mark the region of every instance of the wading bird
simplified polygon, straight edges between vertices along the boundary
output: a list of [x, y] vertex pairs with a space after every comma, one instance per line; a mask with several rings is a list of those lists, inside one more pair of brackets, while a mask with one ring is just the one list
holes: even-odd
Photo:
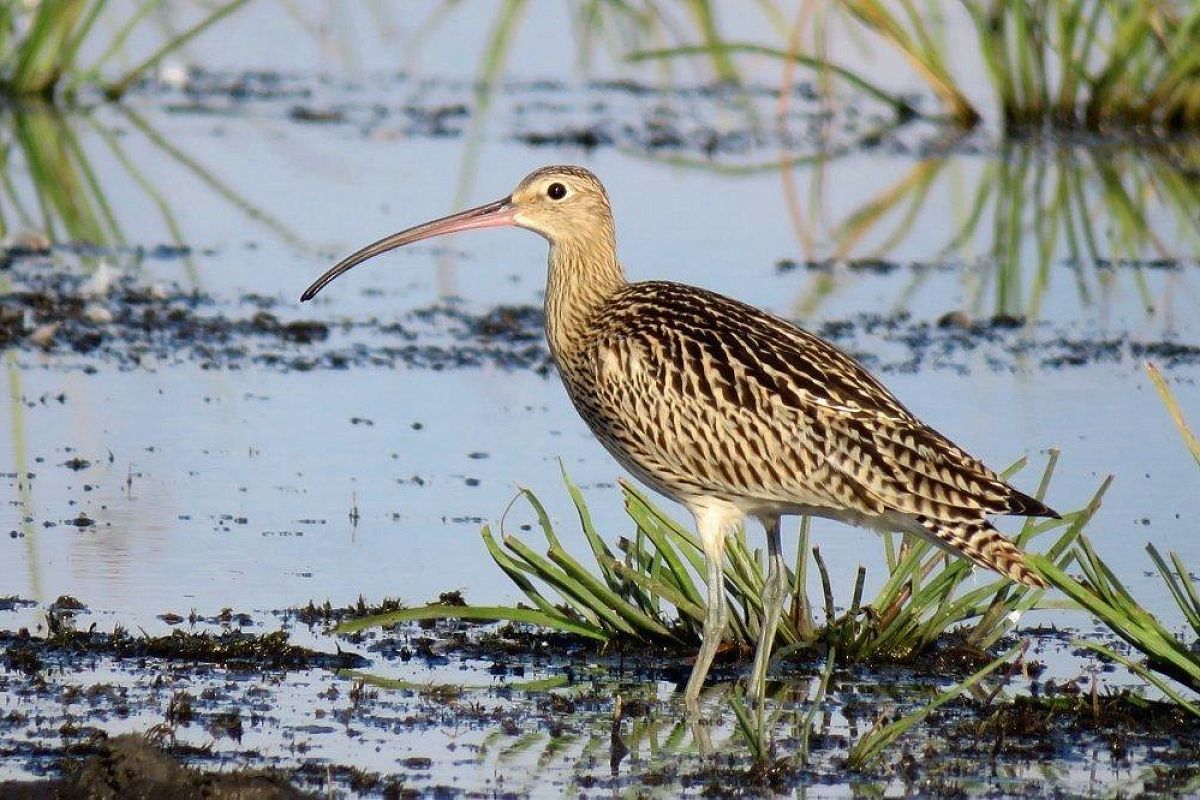
[[722, 571], [725, 539], [748, 515], [759, 519], [766, 531], [770, 563], [763, 598], [764, 613], [750, 683], [753, 696], [762, 698], [770, 652], [785, 599], [788, 578], [779, 540], [782, 515], [815, 515], [880, 530], [913, 533], [944, 549], [1025, 584], [1041, 587], [1046, 583], [1028, 568], [1022, 552], [989, 523], [988, 515], [1058, 516], [1052, 509], [1005, 483], [996, 473], [918, 419], [849, 354], [786, 321], [724, 296], [671, 281], [628, 282], [618, 260], [613, 216], [606, 191], [596, 176], [581, 167], [555, 166], [533, 171], [509, 197], [390, 235], [345, 258], [313, 283], [301, 297], [306, 301], [355, 265], [392, 249], [430, 237], [478, 228], [516, 226], [541, 234], [550, 245], [544, 327], [552, 356], [572, 403], [599, 440], [623, 467], [649, 486], [686, 507], [693, 516], [706, 559], [707, 609], [701, 644], [684, 696], [694, 706], [728, 622]]

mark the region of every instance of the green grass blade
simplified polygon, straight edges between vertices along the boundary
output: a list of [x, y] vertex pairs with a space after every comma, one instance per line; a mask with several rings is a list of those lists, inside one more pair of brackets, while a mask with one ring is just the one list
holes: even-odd
[[705, 601], [683, 561], [678, 551], [659, 524], [658, 520], [653, 518], [637, 496], [626, 492], [626, 510], [653, 544], [657, 553], [663, 560], [674, 584], [691, 603], [703, 605]]
[[[485, 525], [482, 529], [481, 536], [489, 553], [497, 564], [505, 573], [539, 609], [548, 614], [561, 613], [554, 607], [552, 603], [541, 594], [529, 579], [525, 571], [511, 558], [504, 551], [494, 538], [489, 527]], [[598, 621], [594, 616], [587, 620], [594, 624]]]
[[63, 73], [65, 66], [61, 57], [67, 50], [70, 39], [85, 8], [84, 0], [60, 0], [52, 3], [42, 3], [34, 11], [34, 22], [18, 49], [17, 60], [7, 84], [9, 91], [18, 94], [50, 96]]
[[[1155, 618], [1140, 608], [1131, 609], [1114, 605], [1097, 591], [1124, 592], [1123, 587], [1086, 587], [1041, 556], [1030, 555], [1040, 573], [1054, 586], [1095, 616], [1115, 633], [1151, 659], [1152, 668], [1185, 682], [1194, 688], [1200, 689], [1200, 659], [1160, 625]], [[1095, 570], [1104, 581], [1109, 570]], [[1082, 566], [1086, 560], [1099, 560], [1094, 554], [1088, 559], [1078, 559]], [[1092, 563], [1092, 567], [1103, 566]]]
[[[1177, 552], [1171, 551], [1170, 557], [1175, 567], [1178, 578], [1188, 597], [1190, 608], [1189, 618], [1200, 617], [1200, 592], [1197, 591], [1195, 583]], [[1197, 634], [1200, 635], [1200, 622], [1193, 621], [1192, 625]]]
[[616, 592], [621, 590], [620, 583], [611, 572], [604, 567], [603, 558], [613, 559], [613, 554], [596, 530], [582, 493], [578, 486], [573, 483], [566, 472], [565, 466], [560, 463], [563, 482], [566, 487], [579, 516], [583, 532], [594, 554], [604, 571], [604, 578], [610, 590]]
[[667, 601], [688, 617], [697, 622], [703, 623], [706, 615], [706, 609], [704, 605], [692, 602], [672, 587], [636, 571], [621, 562], [613, 559], [611, 565], [613, 570], [627, 578], [648, 592]]
[[570, 603], [585, 608], [598, 616], [602, 621], [616, 630], [631, 636], [636, 635], [632, 626], [578, 580], [564, 569], [538, 554], [517, 538], [510, 535], [504, 537], [504, 545], [533, 567], [540, 578], [552, 586]]
[[826, 70], [840, 78], [853, 87], [889, 106], [902, 118], [908, 118], [916, 115], [916, 111], [901, 97], [886, 91], [854, 71], [825, 60], [754, 43], [734, 42], [726, 42], [712, 45], [687, 45], [669, 48], [638, 51], [627, 55], [627, 60], [635, 62], [676, 58], [682, 56], [710, 55], [715, 51], [730, 53], [745, 53], [792, 61], [799, 65], [816, 70]]
[[1200, 717], [1200, 707], [1185, 698], [1167, 682], [1143, 665], [1107, 647], [1100, 643], [1088, 640], [1075, 639], [1070, 642], [1072, 646], [1090, 649], [1109, 659], [1121, 664], [1155, 687], [1175, 703], [1195, 716]]
[[[121, 26], [113, 36], [108, 46], [85, 72], [93, 76], [99, 75], [104, 64], [123, 49], [130, 35], [145, 18], [155, 10], [163, 5], [165, 0], [143, 0], [134, 11], [126, 17]], [[83, 30], [76, 40], [76, 47], [80, 45], [87, 30]]]
[[555, 532], [548, 513], [544, 506], [531, 490], [522, 487], [519, 490], [521, 496], [524, 497], [533, 509], [537, 518], [539, 524], [550, 546], [562, 546]]
[[1172, 553], [1173, 562], [1179, 571], [1178, 578], [1172, 571], [1152, 543], [1148, 543], [1146, 549], [1173, 598], [1193, 630], [1200, 631], [1200, 613], [1197, 613], [1196, 594], [1186, 571], [1179, 560], [1177, 554]]
[[885, 748], [910, 729], [924, 720], [937, 709], [955, 699], [979, 683], [999, 668], [1007, 663], [1012, 656], [1025, 647], [1025, 642], [1014, 646], [962, 682], [941, 693], [932, 702], [918, 710], [877, 730], [864, 735], [852, 748], [847, 760], [847, 766], [853, 770], [862, 770], [878, 759]]
[[[564, 550], [560, 548], [551, 548], [549, 552], [550, 559], [564, 570], [572, 578], [577, 581], [629, 625], [629, 634], [637, 635], [634, 629], [638, 629], [653, 636], [670, 638], [671, 634], [662, 624], [631, 604], [615, 591], [609, 588], [590, 573]], [[619, 563], [614, 557], [606, 556], [611, 563]]]
[[222, 19], [237, 11], [249, 1], [247, 0], [230, 0], [232, 1], [218, 7], [200, 21], [182, 32], [161, 46], [148, 57], [137, 64], [116, 81], [108, 85], [104, 90], [110, 98], [120, 98], [134, 82], [139, 79], [143, 73], [155, 67], [165, 57], [208, 29]]

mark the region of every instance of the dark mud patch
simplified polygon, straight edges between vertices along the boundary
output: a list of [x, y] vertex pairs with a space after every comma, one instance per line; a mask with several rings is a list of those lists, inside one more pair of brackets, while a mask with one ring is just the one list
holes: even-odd
[[[570, 147], [585, 151], [614, 147], [629, 152], [695, 157], [704, 160], [746, 157], [781, 150], [826, 150], [855, 148], [925, 149], [928, 145], [903, 144], [895, 132], [920, 119], [921, 98], [907, 98], [896, 108], [846, 95], [835, 104], [825, 103], [815, 84], [798, 81], [788, 93], [784, 124], [778, 124], [781, 95], [779, 88], [759, 84], [727, 83], [665, 85], [626, 80], [569, 84], [556, 80], [506, 79], [487, 84], [486, 91], [507, 100], [488, 108], [488, 119], [500, 118], [501, 137], [528, 147]], [[256, 114], [275, 112], [296, 124], [344, 127], [373, 138], [461, 138], [483, 119], [475, 112], [479, 84], [471, 81], [391, 73], [341, 81], [321, 74], [289, 74], [255, 71], [236, 73], [192, 69], [178, 81], [144, 81], [133, 95], [157, 100], [171, 113], [210, 116], [244, 113], [251, 104]], [[936, 124], [926, 124], [911, 138], [931, 142], [944, 138]]]
[[361, 667], [367, 663], [365, 659], [352, 653], [325, 653], [290, 644], [284, 630], [257, 635], [240, 631], [194, 632], [176, 630], [165, 636], [134, 635], [120, 627], [108, 633], [91, 630], [73, 630], [51, 611], [49, 635], [41, 638], [26, 631], [0, 631], [0, 645], [5, 651], [4, 661], [8, 668], [34, 674], [49, 665], [59, 665], [76, 659], [102, 655], [122, 659], [156, 659], [221, 665], [229, 669], [300, 669], [323, 668], [336, 669]]
[[9, 595], [0, 598], [0, 612], [11, 611], [23, 608], [27, 608], [36, 606], [37, 602], [33, 600], [22, 598], [16, 595]]
[[[27, 283], [0, 296], [0, 346], [15, 346], [30, 352], [58, 354], [85, 371], [95, 371], [97, 362], [124, 370], [191, 362], [205, 369], [234, 369], [254, 365], [287, 371], [404, 366], [439, 370], [489, 365], [548, 373], [551, 362], [541, 336], [541, 311], [532, 307], [499, 307], [477, 315], [451, 305], [415, 310], [399, 321], [334, 322], [311, 319], [282, 319], [271, 310], [280, 302], [248, 295], [229, 305], [200, 292], [182, 292], [142, 286], [128, 276], [114, 279], [101, 296], [88, 296], [88, 279], [60, 272], [34, 270], [22, 275]], [[87, 464], [71, 462], [68, 468], [85, 469]]]
[[186, 766], [142, 736], [127, 734], [108, 739], [101, 737], [94, 747], [94, 753], [81, 761], [79, 751], [63, 761], [62, 777], [54, 780], [0, 783], [0, 796], [20, 800], [89, 800], [95, 798], [172, 798], [180, 800], [298, 800], [315, 796], [296, 789], [281, 775], [272, 771], [238, 769], [231, 772], [205, 772]]
[[[504, 305], [475, 312], [455, 303], [415, 309], [394, 320], [287, 318], [296, 311], [281, 300], [250, 295], [226, 302], [197, 291], [183, 292], [143, 286], [128, 276], [114, 279], [99, 298], [88, 294], [87, 279], [57, 271], [29, 270], [13, 275], [18, 285], [0, 297], [0, 345], [63, 356], [61, 365], [93, 372], [99, 363], [125, 370], [192, 362], [204, 369], [237, 369], [253, 365], [284, 371], [362, 368], [464, 369], [491, 366], [549, 374], [553, 367], [543, 336], [543, 314], [540, 306]], [[930, 368], [967, 372], [981, 368], [1002, 371], [1035, 367], [1054, 369], [1102, 363], [1136, 363], [1151, 357], [1166, 367], [1200, 364], [1200, 346], [1185, 341], [1142, 339], [1131, 333], [1095, 334], [1074, 327], [1002, 314], [975, 320], [960, 312], [949, 312], [936, 319], [918, 319], [905, 312], [886, 315], [864, 313], [822, 323], [814, 331], [854, 354], [871, 368], [883, 372], [914, 372]], [[65, 463], [69, 469], [84, 470], [88, 463], [76, 458]], [[883, 270], [895, 268], [882, 262], [861, 269]]]
[[[697, 166], [713, 165], [770, 168], [792, 159], [837, 158], [858, 150], [924, 158], [995, 152], [1015, 142], [1050, 154], [1073, 148], [1136, 148], [1157, 153], [1189, 176], [1196, 170], [1188, 159], [1177, 155], [1193, 143], [1195, 137], [1148, 131], [1011, 131], [1001, 143], [981, 126], [969, 132], [947, 128], [935, 97], [921, 94], [898, 96], [892, 104], [834, 87], [834, 96], [812, 81], [798, 80], [787, 88], [749, 81], [696, 83], [681, 81], [598, 80], [566, 82], [556, 79], [507, 78], [486, 82], [390, 72], [345, 79], [315, 72], [225, 71], [194, 68], [170, 80], [144, 80], [128, 96], [157, 102], [170, 113], [202, 117], [274, 114], [295, 124], [345, 129], [375, 139], [458, 139], [486, 124], [502, 139], [530, 148], [574, 149], [585, 153], [604, 148]], [[477, 103], [480, 90], [505, 102]]]
[[[326, 602], [273, 613], [277, 617], [332, 634], [386, 662], [392, 660], [445, 664], [454, 659], [490, 663], [489, 673], [496, 677], [524, 678], [532, 665], [572, 675], [600, 666], [614, 679], [638, 681], [669, 681], [681, 689], [688, 677], [699, 643], [692, 632], [682, 626], [667, 624], [676, 638], [655, 641], [618, 635], [602, 641], [522, 624], [438, 618], [342, 632], [336, 626], [409, 608], [391, 597], [374, 606], [360, 598], [355, 605], [338, 607]], [[860, 670], [860, 675], [883, 680], [905, 676], [905, 682], [966, 677], [992, 660], [998, 651], [1013, 645], [1017, 639], [1007, 636], [990, 651], [973, 644], [965, 635], [951, 631], [925, 647], [880, 651], [854, 661], [839, 657], [838, 666]], [[827, 641], [819, 638], [808, 645], [793, 647], [780, 664], [782, 674], [806, 674], [821, 668], [827, 655]], [[714, 678], [733, 681], [746, 671], [754, 654], [750, 645], [729, 645], [720, 649], [713, 667]], [[460, 591], [443, 593], [432, 605], [440, 608], [469, 605]], [[1022, 664], [1024, 675], [1036, 679], [1045, 670], [1042, 663], [1029, 659]], [[1038, 633], [1048, 641], [1057, 640], [1059, 632]]]
[[[1029, 684], [1035, 695], [952, 702], [907, 734], [867, 771], [847, 771], [848, 751], [869, 731], [925, 704], [948, 683], [947, 673], [977, 665], [949, 640], [937, 646], [946, 656], [926, 669], [864, 665], [835, 669], [828, 698], [815, 716], [806, 758], [801, 758], [801, 730], [821, 659], [789, 658], [770, 686], [771, 705], [782, 714], [772, 731], [767, 762], [754, 763], [723, 696], [746, 669], [740, 654], [726, 652], [700, 723], [718, 745], [715, 755], [702, 754], [677, 696], [661, 690], [662, 681], [682, 682], [689, 668], [686, 652], [615, 647], [609, 652], [524, 627], [410, 623], [355, 639], [372, 656], [369, 669], [280, 668], [280, 658], [258, 648], [221, 666], [182, 647], [183, 657], [158, 652], [132, 656], [112, 645], [85, 652], [64, 644], [38, 653], [44, 665], [31, 670], [12, 663], [0, 672], [0, 686], [22, 706], [0, 715], [0, 753], [25, 773], [51, 779], [2, 787], [28, 797], [77, 796], [105, 786], [118, 797], [169, 786], [176, 795], [290, 797], [337, 792], [371, 796], [521, 796], [551, 789], [586, 797], [631, 792], [752, 796], [810, 786], [916, 793], [973, 793], [983, 786], [1001, 794], [1086, 791], [1078, 775], [1138, 775], [1133, 788], [1187, 791], [1200, 773], [1200, 725], [1175, 708], [1126, 691], [1106, 690], [1094, 678]], [[396, 601], [336, 608], [325, 605], [272, 613], [275, 618], [319, 625], [400, 608]], [[9, 632], [0, 641], [10, 654], [30, 641], [28, 634]], [[372, 677], [375, 671], [428, 676], [432, 669], [441, 679]], [[1047, 761], [1063, 767], [1047, 778]], [[448, 594], [440, 603], [463, 602]]]

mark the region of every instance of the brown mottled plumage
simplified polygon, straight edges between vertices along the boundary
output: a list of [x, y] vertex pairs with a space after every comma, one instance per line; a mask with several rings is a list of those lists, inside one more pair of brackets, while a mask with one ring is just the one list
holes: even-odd
[[708, 611], [701, 648], [685, 696], [695, 702], [727, 622], [722, 572], [724, 537], [748, 515], [761, 519], [767, 532], [770, 560], [761, 630], [750, 687], [759, 697], [784, 597], [787, 574], [780, 547], [780, 516], [805, 513], [884, 530], [898, 530], [919, 535], [950, 552], [1033, 587], [1046, 583], [1028, 568], [1022, 552], [989, 523], [988, 515], [1057, 516], [1053, 510], [1005, 483], [994, 472], [913, 415], [849, 354], [788, 322], [713, 292], [670, 282], [627, 282], [617, 258], [612, 214], [604, 187], [588, 170], [562, 166], [539, 169], [525, 178], [509, 198], [392, 235], [350, 256], [316, 281], [302, 297], [308, 299], [344, 271], [379, 253], [430, 236], [481, 227], [516, 225], [539, 233], [551, 243], [546, 298], [546, 333], [553, 357], [574, 406], [610, 453], [643, 482], [686, 506], [695, 517], [708, 564]]
[[700, 289], [670, 282], [631, 283], [613, 295], [587, 332], [584, 345], [555, 353], [570, 395], [599, 438], [627, 469], [662, 493], [678, 499], [699, 495], [725, 500], [750, 515], [806, 513], [919, 534], [956, 553], [1017, 580], [1043, 586], [1025, 566], [1021, 553], [987, 522], [986, 514], [1050, 515], [1053, 511], [1005, 483], [991, 470], [917, 419], [849, 355], [823, 340], [752, 307]]

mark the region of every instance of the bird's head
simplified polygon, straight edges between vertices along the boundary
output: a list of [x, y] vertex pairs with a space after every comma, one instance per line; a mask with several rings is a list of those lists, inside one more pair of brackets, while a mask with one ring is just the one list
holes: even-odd
[[410, 243], [442, 235], [480, 228], [516, 226], [539, 233], [553, 245], [575, 245], [585, 249], [591, 244], [602, 247], [610, 244], [614, 238], [611, 208], [604, 187], [596, 176], [586, 169], [570, 166], [541, 167], [524, 178], [511, 195], [491, 203], [428, 222], [386, 237], [361, 249], [335, 265], [308, 287], [300, 298], [306, 302], [332, 281], [353, 267], [375, 256]]
[[588, 170], [570, 166], [553, 166], [538, 169], [523, 179], [511, 196], [510, 201], [514, 208], [514, 224], [538, 233], [553, 244], [577, 240], [612, 228], [612, 214], [606, 191], [597, 177]]

